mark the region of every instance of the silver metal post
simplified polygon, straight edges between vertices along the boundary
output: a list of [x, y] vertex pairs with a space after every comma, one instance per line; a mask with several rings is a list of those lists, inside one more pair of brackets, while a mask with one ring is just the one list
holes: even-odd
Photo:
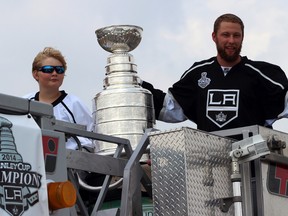
[[[241, 180], [240, 167], [237, 159], [233, 158], [232, 161], [232, 173], [231, 178], [233, 190], [233, 197], [240, 197], [241, 199]], [[242, 200], [236, 200], [238, 201], [234, 201], [234, 215], [237, 216], [242, 216]]]

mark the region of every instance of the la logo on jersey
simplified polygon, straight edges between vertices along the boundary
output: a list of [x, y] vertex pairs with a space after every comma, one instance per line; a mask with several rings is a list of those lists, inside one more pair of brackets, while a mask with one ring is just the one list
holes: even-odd
[[231, 89], [232, 90], [222, 89], [210, 89], [207, 93], [207, 105], [206, 114], [207, 118], [208, 118], [219, 127], [221, 128], [230, 122], [238, 116], [239, 98], [239, 94], [240, 94], [239, 90], [235, 90]]

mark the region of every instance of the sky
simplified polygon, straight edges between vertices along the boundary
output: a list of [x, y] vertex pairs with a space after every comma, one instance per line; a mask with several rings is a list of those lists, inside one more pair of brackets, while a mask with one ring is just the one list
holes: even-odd
[[[0, 47], [1, 93], [20, 97], [28, 93], [38, 91], [38, 84], [32, 77], [31, 68], [32, 62], [37, 53], [45, 47], [50, 46], [60, 50], [67, 60], [68, 67], [62, 88], [67, 92], [78, 96], [91, 111], [94, 98], [96, 94], [103, 91], [103, 80], [105, 76], [105, 67], [110, 53], [101, 48], [97, 41], [95, 31], [100, 28], [112, 25], [136, 25], [143, 28], [142, 39], [137, 48], [131, 52], [137, 66], [137, 73], [140, 78], [152, 83], [155, 87], [166, 91], [174, 82], [178, 81], [182, 74], [196, 61], [207, 59], [216, 55], [215, 45], [211, 38], [213, 23], [218, 16], [225, 13], [234, 13], [242, 19], [245, 25], [245, 35], [241, 54], [253, 60], [267, 61], [278, 65], [288, 74], [287, 52], [288, 46], [287, 38], [288, 34], [288, 1], [280, 0], [191, 0], [144, 0], [38, 0], [0, 0]], [[196, 127], [189, 121], [179, 124], [170, 124], [157, 121], [155, 127], [161, 130], [183, 126]], [[284, 119], [274, 123], [274, 129], [288, 133], [288, 119]]]

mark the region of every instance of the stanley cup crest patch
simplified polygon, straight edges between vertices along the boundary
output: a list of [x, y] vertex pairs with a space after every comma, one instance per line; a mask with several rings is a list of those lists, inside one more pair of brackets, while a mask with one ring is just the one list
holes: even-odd
[[234, 119], [238, 117], [239, 98], [239, 94], [240, 94], [239, 90], [216, 89], [210, 89], [207, 93], [207, 100], [206, 115], [208, 119], [209, 119], [220, 128], [221, 128], [230, 122]]
[[203, 72], [201, 73], [201, 77], [198, 81], [198, 86], [204, 89], [205, 88], [210, 84], [211, 80], [211, 79], [207, 77], [207, 72]]

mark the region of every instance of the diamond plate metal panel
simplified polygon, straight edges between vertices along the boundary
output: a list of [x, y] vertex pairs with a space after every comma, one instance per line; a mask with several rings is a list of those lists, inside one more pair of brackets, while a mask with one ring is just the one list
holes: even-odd
[[232, 185], [230, 179], [231, 170], [230, 169], [230, 158], [228, 153], [231, 151], [231, 146], [232, 140], [202, 132], [198, 130], [184, 127], [183, 128], [161, 132], [152, 132], [149, 136], [152, 165], [152, 180], [154, 211], [154, 215], [163, 215], [167, 216], [172, 215], [183, 216], [187, 215], [228, 216], [233, 215], [233, 207], [231, 207], [228, 213], [223, 213], [219, 208], [219, 198], [232, 197]]

